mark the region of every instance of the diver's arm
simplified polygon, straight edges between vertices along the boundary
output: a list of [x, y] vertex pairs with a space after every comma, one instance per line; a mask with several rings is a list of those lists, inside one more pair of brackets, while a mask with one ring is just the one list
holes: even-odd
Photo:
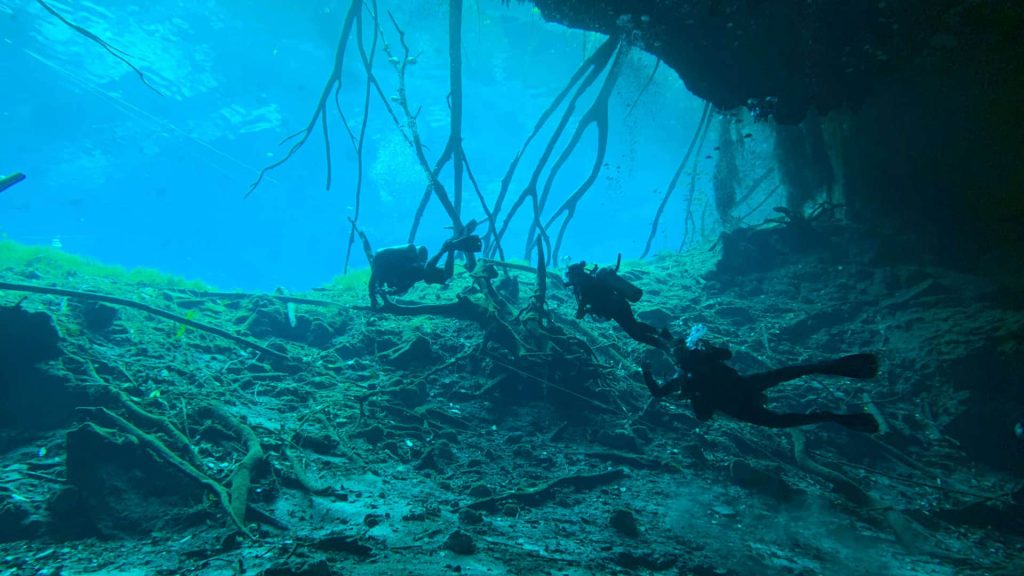
[[667, 396], [675, 391], [680, 389], [680, 378], [676, 377], [662, 384], [658, 383], [651, 372], [649, 363], [642, 365], [642, 371], [645, 383], [653, 397], [660, 398]]
[[450, 246], [451, 242], [450, 240], [446, 240], [443, 244], [439, 251], [426, 262], [426, 268], [436, 268], [442, 256], [446, 254], [451, 255], [451, 250]]
[[454, 251], [449, 249], [446, 253], [446, 257], [444, 267], [444, 275], [445, 281], [449, 280], [453, 277], [454, 273], [455, 260], [454, 257]]
[[352, 226], [352, 230], [357, 234], [361, 241], [363, 251], [368, 262], [372, 265], [374, 258], [374, 254], [368, 238], [362, 230], [358, 228], [354, 219], [349, 216], [349, 220]]

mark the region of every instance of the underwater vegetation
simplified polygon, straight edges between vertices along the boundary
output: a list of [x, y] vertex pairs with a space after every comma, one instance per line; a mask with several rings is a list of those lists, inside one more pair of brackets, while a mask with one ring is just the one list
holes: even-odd
[[1011, 572], [1019, 528], [1018, 460], [1008, 459], [1013, 419], [1023, 400], [1001, 388], [978, 386], [972, 375], [981, 366], [1011, 370], [1024, 333], [1024, 314], [1002, 308], [1004, 293], [984, 279], [933, 268], [871, 264], [870, 244], [856, 244], [849, 229], [814, 227], [818, 243], [786, 243], [792, 230], [780, 225], [724, 238], [721, 251], [666, 255], [619, 271], [643, 292], [634, 309], [638, 318], [681, 336], [689, 325], [704, 325], [690, 340], [727, 343], [743, 373], [863, 349], [875, 351], [882, 363], [880, 377], [869, 380], [803, 378], [772, 388], [773, 409], [853, 411], [879, 424], [876, 436], [826, 426], [780, 431], [694, 412], [674, 395], [652, 402], [635, 361], [645, 358], [661, 373], [672, 373], [666, 356], [629, 338], [616, 324], [578, 317], [572, 294], [551, 275], [548, 290], [539, 291], [537, 271], [507, 270], [524, 290], [460, 272], [447, 287], [418, 286], [376, 312], [366, 305], [366, 274], [353, 275], [310, 294], [227, 294], [152, 273], [135, 279], [48, 248], [14, 252], [31, 265], [0, 270], [2, 448], [7, 463], [0, 531], [11, 566], [37, 570], [56, 562], [76, 570], [210, 570], [226, 556], [266, 574], [356, 570], [414, 573], [476, 569], [535, 572], [554, 562], [570, 573], [652, 570], [783, 573], [796, 566], [808, 573], [901, 573], [907, 564], [936, 573]]

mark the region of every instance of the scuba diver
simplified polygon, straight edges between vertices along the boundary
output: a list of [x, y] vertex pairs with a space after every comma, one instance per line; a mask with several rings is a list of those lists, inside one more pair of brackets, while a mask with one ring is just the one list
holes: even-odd
[[585, 261], [570, 265], [566, 272], [566, 283], [571, 287], [577, 303], [576, 319], [583, 319], [588, 313], [605, 320], [612, 319], [634, 340], [668, 352], [671, 346], [671, 336], [666, 329], [659, 332], [657, 328], [636, 319], [630, 305], [639, 301], [643, 295], [642, 290], [617, 274], [621, 263], [621, 253], [615, 266], [601, 268], [595, 265], [589, 271]]
[[766, 407], [767, 397], [764, 392], [777, 385], [803, 376], [816, 374], [841, 376], [860, 379], [872, 378], [878, 373], [878, 358], [872, 354], [858, 354], [808, 364], [789, 366], [755, 374], [742, 375], [725, 363], [732, 357], [731, 350], [699, 340], [705, 327], [697, 324], [686, 341], [676, 344], [675, 359], [680, 371], [675, 377], [663, 384], [656, 383], [648, 365], [643, 365], [643, 377], [653, 397], [660, 398], [677, 391], [690, 400], [696, 418], [702, 422], [710, 419], [716, 411], [749, 423], [770, 428], [786, 428], [826, 422], [832, 422], [858, 432], [875, 433], [879, 431], [879, 423], [871, 413], [840, 414], [824, 411], [805, 413], [782, 413], [771, 411]]
[[[385, 297], [404, 294], [418, 282], [422, 281], [427, 284], [444, 284], [454, 275], [454, 254], [457, 250], [466, 254], [471, 266], [474, 261], [471, 256], [482, 249], [482, 241], [478, 235], [470, 234], [458, 238], [446, 240], [440, 251], [428, 260], [426, 247], [411, 244], [381, 249], [371, 257], [371, 275], [369, 283], [369, 292], [371, 307], [375, 309], [379, 307], [378, 296]], [[439, 267], [438, 263], [442, 256], [447, 256], [443, 267]], [[364, 235], [360, 232], [366, 249], [369, 245]]]
[[27, 178], [23, 173], [15, 173], [5, 177], [0, 177], [0, 192], [2, 192]]

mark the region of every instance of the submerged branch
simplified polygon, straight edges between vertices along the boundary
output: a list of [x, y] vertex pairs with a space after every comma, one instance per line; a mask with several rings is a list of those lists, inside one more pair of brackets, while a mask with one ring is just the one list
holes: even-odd
[[413, 144], [413, 149], [420, 166], [429, 183], [430, 188], [441, 204], [448, 215], [456, 231], [460, 231], [463, 226], [458, 212], [447, 191], [427, 159], [417, 126], [418, 113], [413, 113], [409, 106], [406, 89], [405, 78], [407, 67], [416, 59], [410, 55], [410, 49], [405, 38], [405, 33], [392, 13], [387, 13], [398, 36], [403, 52], [402, 56], [394, 56], [386, 42], [383, 47], [391, 62], [395, 64], [399, 77], [399, 83], [396, 96], [398, 105], [405, 115], [407, 127]]
[[[567, 104], [531, 176], [530, 181], [514, 202], [494, 238], [499, 241], [503, 237], [516, 213], [526, 200], [531, 200], [535, 209], [534, 224], [539, 218], [539, 204], [537, 192], [540, 176], [570, 120], [578, 101], [608, 65], [619, 43], [615, 37], [609, 37], [594, 53], [583, 62], [560, 93], [541, 115], [533, 130], [517, 153], [502, 180], [501, 186], [494, 210], [495, 218], [499, 214], [518, 164], [529, 145], [575, 87], [575, 92]], [[488, 256], [494, 256], [494, 250], [492, 246], [487, 252]]]
[[[348, 273], [352, 249], [356, 236], [356, 229], [361, 211], [361, 197], [363, 177], [363, 154], [366, 132], [369, 120], [369, 111], [371, 91], [374, 81], [372, 70], [379, 35], [378, 30], [374, 27], [368, 56], [365, 49], [362, 22], [362, 14], [360, 10], [356, 18], [356, 31], [358, 48], [367, 76], [363, 97], [363, 115], [359, 133], [357, 138], [353, 138], [355, 149], [357, 166], [355, 188], [355, 202], [353, 215], [350, 219], [350, 232], [346, 248], [346, 254], [343, 272]], [[335, 93], [335, 99], [337, 104], [340, 90], [340, 83]], [[354, 136], [349, 129], [350, 135]]]
[[565, 214], [558, 233], [554, 246], [548, 255], [552, 262], [557, 261], [559, 250], [569, 223], [574, 215], [578, 204], [597, 179], [606, 156], [609, 127], [609, 102], [625, 53], [624, 49], [618, 52], [599, 92], [590, 107], [579, 120], [575, 131], [566, 147], [553, 166], [545, 185], [540, 204], [540, 211], [544, 208], [554, 180], [560, 170], [577, 146], [586, 130], [593, 125], [597, 131], [597, 148], [590, 172], [585, 180], [562, 204], [549, 218], [544, 227], [537, 226], [541, 236], [546, 237], [546, 228], [550, 228], [560, 215]]
[[124, 51], [113, 46], [87, 29], [71, 22], [48, 4], [42, 0], [36, 0], [39, 5], [56, 18], [79, 34], [102, 47], [106, 51], [132, 69], [146, 86], [159, 95], [164, 95], [151, 84], [147, 80], [143, 72], [127, 59], [131, 56]]
[[687, 199], [685, 216], [683, 237], [678, 250], [683, 251], [691, 234], [696, 228], [696, 223], [693, 213], [693, 203], [696, 195], [697, 169], [701, 152], [710, 130], [711, 123], [711, 119], [709, 116], [704, 124], [703, 131], [697, 144], [695, 160], [691, 169], [691, 177], [689, 195]]
[[307, 126], [282, 140], [282, 144], [294, 138], [299, 137], [283, 158], [264, 167], [259, 173], [256, 180], [251, 184], [245, 197], [251, 195], [259, 185], [268, 172], [284, 164], [306, 143], [319, 121], [321, 125], [325, 143], [327, 163], [327, 172], [326, 187], [329, 191], [331, 184], [331, 169], [330, 144], [326, 108], [327, 102], [332, 92], [339, 90], [342, 82], [342, 71], [346, 49], [356, 16], [362, 4], [362, 0], [352, 0], [344, 21], [340, 38], [336, 49], [334, 66], [322, 91], [321, 95]]
[[691, 156], [695, 149], [706, 124], [709, 122], [711, 103], [706, 102], [702, 114], [688, 148], [683, 158], [680, 162], [665, 192], [657, 210], [651, 226], [651, 230], [643, 251], [640, 257], [645, 258], [650, 252], [658, 227], [661, 218], [672, 194], [675, 189], [682, 174]]

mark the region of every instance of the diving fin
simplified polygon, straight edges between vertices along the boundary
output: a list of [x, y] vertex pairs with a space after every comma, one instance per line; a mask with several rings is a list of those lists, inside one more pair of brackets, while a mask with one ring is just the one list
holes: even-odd
[[816, 366], [818, 373], [852, 378], [863, 379], [871, 378], [877, 375], [879, 368], [878, 358], [874, 354], [866, 353], [861, 353], [842, 357], [834, 360], [822, 362]]

